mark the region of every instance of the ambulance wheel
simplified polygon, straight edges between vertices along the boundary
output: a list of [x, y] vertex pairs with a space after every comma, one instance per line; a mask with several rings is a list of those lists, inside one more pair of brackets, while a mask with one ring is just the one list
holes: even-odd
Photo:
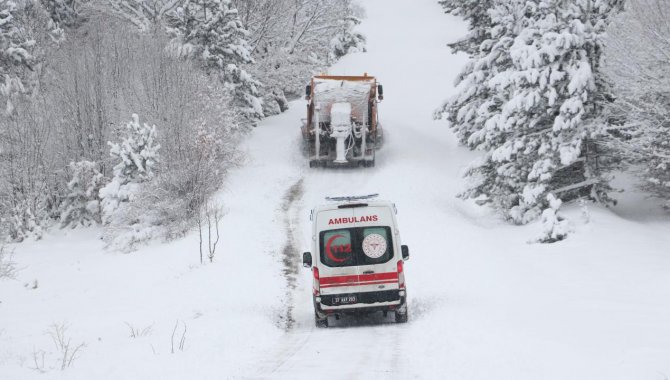
[[328, 319], [327, 317], [322, 319], [317, 316], [319, 315], [315, 315], [315, 326], [318, 328], [327, 328], [328, 326]]
[[408, 320], [408, 312], [402, 313], [400, 313], [396, 311], [395, 314], [395, 322], [398, 323], [406, 323]]

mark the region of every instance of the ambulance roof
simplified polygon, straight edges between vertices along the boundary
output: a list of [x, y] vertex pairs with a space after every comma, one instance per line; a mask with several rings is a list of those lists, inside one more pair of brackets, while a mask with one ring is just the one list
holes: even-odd
[[336, 210], [344, 208], [373, 207], [386, 207], [394, 209], [394, 204], [387, 200], [380, 200], [377, 199], [373, 200], [362, 200], [340, 201], [329, 202], [329, 203], [319, 205], [315, 208], [315, 212], [328, 211], [332, 210]]

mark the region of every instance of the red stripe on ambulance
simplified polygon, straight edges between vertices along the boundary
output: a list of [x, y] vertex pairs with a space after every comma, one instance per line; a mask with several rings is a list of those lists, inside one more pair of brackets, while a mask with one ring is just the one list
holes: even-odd
[[356, 275], [335, 276], [329, 277], [324, 277], [320, 279], [320, 284], [322, 288], [348, 286], [356, 286], [371, 285], [389, 283], [398, 283], [398, 272], [387, 272], [385, 273], [379, 273]]

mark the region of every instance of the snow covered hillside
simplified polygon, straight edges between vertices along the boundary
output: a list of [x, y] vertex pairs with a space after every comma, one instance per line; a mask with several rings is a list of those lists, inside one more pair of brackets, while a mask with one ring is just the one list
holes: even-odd
[[[42, 240], [14, 245], [17, 280], [0, 280], [0, 379], [248, 379], [354, 379], [358, 378], [477, 379], [643, 379], [658, 380], [670, 377], [670, 221], [665, 216], [649, 215], [645, 198], [624, 192], [616, 209], [567, 207], [575, 231], [567, 240], [553, 244], [528, 244], [541, 226], [512, 227], [490, 211], [455, 197], [463, 188], [462, 171], [477, 155], [458, 146], [447, 125], [431, 117], [448, 93], [466, 57], [452, 55], [445, 45], [466, 33], [463, 21], [443, 14], [436, 1], [363, 0], [367, 16], [360, 28], [367, 38], [367, 52], [345, 56], [329, 74], [377, 76], [384, 85], [385, 98], [378, 108], [386, 139], [373, 169], [310, 169], [301, 151], [300, 120], [305, 115], [305, 101], [295, 101], [288, 112], [263, 120], [244, 144], [248, 160], [231, 174], [219, 197], [226, 209], [218, 252], [212, 264], [200, 265], [196, 234], [168, 244], [155, 244], [128, 255], [105, 251], [96, 229], [54, 231]], [[326, 330], [314, 327], [310, 272], [300, 266], [302, 252], [311, 250], [309, 210], [329, 195], [377, 193], [397, 204], [403, 243], [409, 245], [412, 259], [405, 264], [409, 303], [409, 324], [397, 324], [380, 316], [344, 319]]]

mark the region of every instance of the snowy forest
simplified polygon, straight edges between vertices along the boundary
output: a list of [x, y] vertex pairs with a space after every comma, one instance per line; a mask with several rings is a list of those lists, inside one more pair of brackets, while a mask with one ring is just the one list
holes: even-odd
[[485, 154], [467, 170], [468, 188], [460, 195], [482, 204], [491, 204], [514, 224], [525, 224], [540, 218], [545, 227], [541, 241], [552, 242], [563, 239], [568, 232], [567, 224], [557, 211], [563, 202], [588, 200], [610, 205], [616, 202], [610, 181], [613, 172], [628, 171], [638, 174], [640, 189], [665, 201], [670, 207], [670, 120], [668, 116], [670, 82], [667, 74], [670, 70], [670, 1], [654, 0], [497, 1], [441, 0], [445, 11], [462, 17], [469, 22], [469, 35], [449, 46], [453, 51], [467, 54], [469, 61], [456, 80], [458, 93], [437, 112], [437, 117], [446, 119], [462, 144], [473, 150], [481, 151]]
[[306, 81], [348, 53], [365, 50], [365, 37], [353, 31], [363, 15], [361, 9], [347, 0], [0, 0], [0, 99], [3, 111], [0, 120], [0, 235], [14, 241], [39, 237], [49, 226], [72, 227], [104, 224], [106, 241], [124, 250], [147, 238], [172, 238], [184, 234], [211, 208], [210, 196], [221, 187], [226, 172], [243, 160], [236, 150], [237, 143], [263, 118], [287, 110], [289, 100], [301, 96]]

